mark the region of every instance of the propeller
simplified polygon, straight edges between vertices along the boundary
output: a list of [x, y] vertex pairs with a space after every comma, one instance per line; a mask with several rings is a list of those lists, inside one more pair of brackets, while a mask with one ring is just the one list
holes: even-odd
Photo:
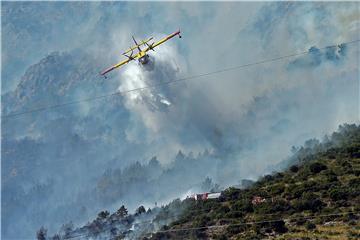
[[147, 42], [146, 44], [149, 48], [150, 49], [153, 51], [155, 51], [153, 47], [153, 44], [155, 43], [151, 43], [150, 46]]
[[133, 56], [132, 58], [133, 52], [133, 50], [131, 50], [131, 52], [130, 56], [129, 56], [124, 53], [123, 55], [127, 57], [131, 60], [134, 60]]

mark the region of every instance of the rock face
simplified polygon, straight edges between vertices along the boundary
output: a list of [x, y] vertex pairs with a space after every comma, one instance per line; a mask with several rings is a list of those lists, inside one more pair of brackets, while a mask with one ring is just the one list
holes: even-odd
[[[87, 98], [106, 92], [112, 92], [116, 91], [115, 83], [110, 81], [105, 85], [96, 71], [96, 60], [81, 52], [75, 51], [66, 53], [53, 52], [37, 63], [28, 68], [15, 90], [2, 95], [2, 115], [6, 116], [2, 122], [2, 146], [3, 206], [4, 208], [3, 216], [10, 219], [4, 223], [4, 236], [25, 237], [33, 236], [33, 229], [47, 222], [62, 224], [65, 219], [69, 220], [74, 217], [67, 209], [63, 215], [57, 199], [61, 198], [65, 200], [67, 208], [71, 205], [83, 204], [87, 201], [76, 199], [72, 194], [78, 193], [77, 186], [83, 186], [84, 190], [91, 186], [91, 178], [103, 172], [97, 169], [102, 169], [119, 154], [126, 145], [122, 142], [124, 138], [122, 129], [112, 130], [117, 124], [124, 125], [127, 120], [127, 116], [123, 109], [121, 96], [101, 101], [87, 102], [56, 108], [52, 106], [80, 99]], [[22, 230], [14, 228], [12, 222], [18, 219]], [[45, 107], [44, 111], [37, 111], [15, 116], [20, 113], [34, 110]], [[84, 166], [83, 161], [89, 161]], [[44, 204], [38, 206], [39, 201]], [[27, 224], [28, 219], [33, 219]], [[28, 229], [23, 227], [27, 225]]]
[[3, 78], [2, 90], [14, 89], [14, 79], [19, 80], [19, 77], [24, 73], [28, 66], [39, 60], [41, 58], [51, 52], [58, 49], [70, 49], [68, 45], [74, 45], [80, 41], [64, 41], [64, 38], [73, 36], [79, 32], [84, 26], [84, 21], [91, 13], [87, 11], [84, 3], [65, 4], [51, 3], [41, 3], [19, 2], [15, 3], [8, 2], [2, 4], [2, 33], [4, 37], [2, 39], [2, 60], [5, 66], [2, 70]]
[[98, 76], [93, 65], [93, 59], [81, 53], [64, 53], [54, 52], [49, 55], [37, 63], [29, 67], [22, 77], [20, 82], [14, 91], [8, 93], [3, 96], [3, 115], [11, 114], [17, 111], [25, 111], [30, 108], [35, 107], [37, 103], [46, 103], [48, 106], [59, 101], [65, 101], [72, 97], [77, 91], [81, 91], [83, 89], [90, 89], [99, 84]]

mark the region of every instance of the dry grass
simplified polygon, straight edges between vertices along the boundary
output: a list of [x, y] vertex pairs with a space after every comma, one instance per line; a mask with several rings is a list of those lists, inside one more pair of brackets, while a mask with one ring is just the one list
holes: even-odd
[[329, 239], [334, 240], [355, 239], [359, 239], [360, 235], [360, 222], [357, 222], [355, 226], [351, 226], [338, 222], [333, 225], [326, 226], [322, 225], [318, 226], [314, 231], [310, 231], [302, 227], [294, 227], [291, 232], [275, 238], [276, 239], [288, 239], [286, 240], [295, 239]]

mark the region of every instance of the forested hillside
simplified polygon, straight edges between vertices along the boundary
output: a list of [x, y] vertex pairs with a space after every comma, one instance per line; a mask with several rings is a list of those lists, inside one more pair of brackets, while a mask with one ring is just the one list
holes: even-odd
[[[110, 239], [259, 239], [269, 238], [286, 239], [358, 239], [360, 235], [360, 224], [359, 220], [360, 204], [360, 126], [345, 124], [330, 136], [325, 136], [322, 142], [315, 139], [307, 140], [302, 148], [293, 148], [293, 155], [280, 165], [286, 166], [284, 170], [263, 176], [256, 182], [247, 181], [248, 188], [239, 188], [231, 187], [222, 192], [218, 199], [196, 200], [189, 198], [184, 200], [176, 199], [167, 205], [146, 210], [142, 205], [132, 214], [128, 214], [128, 210], [123, 205], [115, 212], [111, 214], [107, 211], [100, 212], [95, 220], [80, 228], [75, 228], [70, 224], [65, 224], [55, 236], [49, 239], [71, 239], [75, 238]], [[37, 233], [38, 239], [48, 239], [46, 235], [46, 229], [42, 228]]]
[[289, 239], [360, 239], [360, 225], [359, 221], [360, 203], [360, 126], [345, 124], [330, 136], [326, 136], [323, 142], [314, 139], [306, 142], [302, 148], [294, 149], [294, 154], [287, 162], [289, 166], [285, 171], [279, 172], [264, 176], [247, 189], [238, 189], [230, 187], [224, 191], [219, 199], [214, 200], [196, 201], [188, 199], [182, 203], [188, 205], [177, 221], [163, 227], [161, 231], [152, 235], [149, 239], [261, 239], [266, 238]]

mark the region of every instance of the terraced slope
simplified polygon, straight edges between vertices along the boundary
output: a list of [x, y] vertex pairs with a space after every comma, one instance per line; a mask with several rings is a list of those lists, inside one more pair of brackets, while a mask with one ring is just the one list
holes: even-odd
[[[146, 239], [267, 239], [360, 239], [360, 231], [360, 126], [346, 124], [339, 127], [339, 130], [328, 137], [321, 143], [316, 140], [308, 140], [304, 146], [296, 150], [293, 156], [287, 162], [288, 168], [284, 171], [265, 176], [246, 189], [227, 188], [219, 199], [202, 201], [184, 200], [181, 204], [186, 207], [178, 219], [151, 236], [143, 237]], [[158, 219], [170, 217], [164, 214], [158, 217]]]

